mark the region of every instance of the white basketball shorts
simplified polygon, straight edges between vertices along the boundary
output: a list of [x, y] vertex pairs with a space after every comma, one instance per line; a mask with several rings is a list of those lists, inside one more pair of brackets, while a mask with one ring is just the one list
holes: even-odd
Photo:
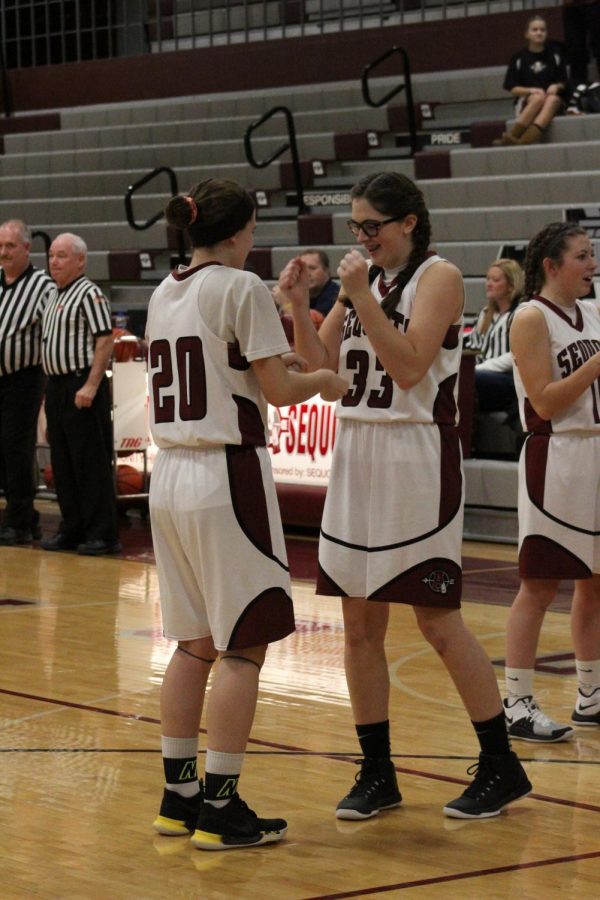
[[265, 447], [228, 446], [214, 449], [180, 447], [160, 450], [153, 466], [149, 498], [152, 530], [159, 582], [164, 634], [168, 639], [189, 640], [211, 635], [217, 650], [248, 648], [279, 640], [295, 630], [286, 551], [269, 455]]

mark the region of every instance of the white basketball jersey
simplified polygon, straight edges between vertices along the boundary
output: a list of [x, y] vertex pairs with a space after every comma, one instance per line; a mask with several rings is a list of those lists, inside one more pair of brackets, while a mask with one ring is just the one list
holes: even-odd
[[[458, 374], [460, 366], [462, 318], [449, 328], [443, 344], [429, 369], [418, 384], [407, 390], [400, 388], [384, 370], [375, 353], [355, 311], [350, 308], [345, 318], [340, 349], [339, 374], [347, 377], [351, 385], [350, 390], [337, 404], [336, 412], [338, 417], [373, 422], [402, 421], [429, 424], [455, 424], [457, 419]], [[404, 288], [391, 320], [396, 328], [404, 333], [408, 328], [420, 278], [427, 269], [442, 259], [433, 253], [417, 269]], [[382, 296], [377, 278], [370, 287], [374, 296], [381, 304]]]
[[[538, 296], [517, 308], [516, 316], [524, 309], [533, 306], [541, 311], [546, 321], [549, 335], [553, 380], [558, 381], [566, 377], [581, 366], [584, 362], [600, 350], [600, 315], [593, 302], [577, 300], [573, 311], [567, 311], [542, 297]], [[578, 431], [600, 431], [600, 379], [596, 380], [576, 401], [550, 421], [541, 419], [535, 412], [526, 395], [515, 359], [514, 375], [522, 425], [525, 431], [539, 433], [552, 433]]]
[[154, 441], [159, 447], [232, 445], [249, 444], [262, 446], [266, 444], [267, 404], [250, 365], [253, 360], [280, 355], [290, 350], [272, 298], [267, 288], [255, 274], [213, 263], [203, 266], [172, 272], [155, 290], [149, 304], [146, 335], [149, 344], [148, 363], [150, 406], [150, 426]]

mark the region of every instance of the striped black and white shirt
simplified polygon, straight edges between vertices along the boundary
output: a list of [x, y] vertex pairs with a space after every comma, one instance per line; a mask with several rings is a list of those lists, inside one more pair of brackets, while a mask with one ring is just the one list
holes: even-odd
[[6, 283], [4, 270], [0, 269], [0, 377], [40, 364], [41, 360], [41, 323], [42, 315], [54, 283], [44, 271], [29, 265], [21, 275], [10, 284]]
[[65, 288], [60, 289], [55, 285], [43, 314], [42, 325], [42, 361], [44, 372], [49, 375], [63, 375], [92, 367], [96, 338], [112, 333], [112, 324], [109, 304], [98, 286], [82, 275]]
[[468, 336], [468, 341], [464, 345], [470, 349], [477, 351], [476, 365], [479, 370], [500, 371], [510, 371], [512, 367], [512, 357], [510, 353], [509, 338], [509, 332], [515, 310], [508, 310], [502, 313], [495, 313], [486, 332], [482, 333], [480, 329], [486, 311], [481, 312], [476, 326]]

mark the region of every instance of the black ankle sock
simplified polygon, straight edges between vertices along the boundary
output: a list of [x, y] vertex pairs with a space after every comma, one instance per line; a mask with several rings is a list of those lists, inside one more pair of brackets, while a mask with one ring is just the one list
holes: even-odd
[[487, 754], [494, 755], [508, 754], [510, 751], [510, 746], [506, 726], [504, 711], [489, 720], [481, 722], [472, 722], [480, 744], [481, 751]]
[[197, 781], [197, 757], [182, 759], [163, 758], [163, 765], [165, 776], [166, 784], [182, 784]]
[[386, 721], [355, 726], [362, 752], [365, 757], [376, 758], [390, 758], [391, 747], [390, 749], [389, 720], [384, 720]]
[[236, 792], [239, 779], [239, 773], [228, 775], [210, 773], [205, 771], [204, 783], [205, 789], [205, 797], [207, 801], [218, 800], [226, 800], [231, 799]]

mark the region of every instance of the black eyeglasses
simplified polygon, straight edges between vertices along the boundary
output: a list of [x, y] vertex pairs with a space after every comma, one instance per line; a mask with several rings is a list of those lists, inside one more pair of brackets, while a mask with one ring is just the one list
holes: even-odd
[[349, 228], [353, 235], [358, 236], [361, 230], [368, 237], [376, 237], [380, 229], [385, 225], [403, 218], [403, 216], [398, 216], [379, 221], [373, 220], [367, 220], [360, 222], [351, 219], [347, 221], [348, 228]]

